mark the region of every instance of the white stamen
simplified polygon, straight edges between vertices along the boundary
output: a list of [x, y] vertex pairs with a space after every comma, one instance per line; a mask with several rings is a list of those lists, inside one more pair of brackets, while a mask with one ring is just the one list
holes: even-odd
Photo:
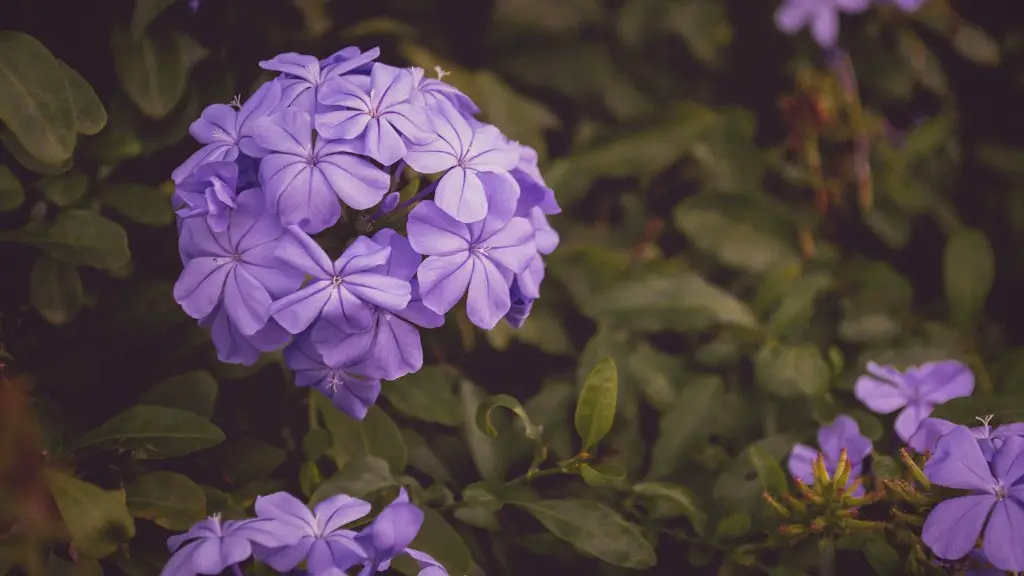
[[240, 94], [236, 94], [233, 98], [229, 103], [229, 105], [237, 109], [240, 109], [242, 105], [241, 98]]
[[994, 416], [990, 414], [983, 417], [976, 417], [977, 420], [981, 422], [983, 426], [987, 429], [989, 428], [989, 425]]
[[439, 65], [434, 67], [434, 70], [437, 75], [437, 80], [443, 80], [444, 77], [451, 74], [451, 72], [443, 70], [441, 66]]

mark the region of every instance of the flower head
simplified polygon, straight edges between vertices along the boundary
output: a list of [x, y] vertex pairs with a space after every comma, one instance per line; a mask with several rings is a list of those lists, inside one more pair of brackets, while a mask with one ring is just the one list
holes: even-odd
[[272, 545], [282, 540], [282, 536], [272, 529], [267, 521], [259, 519], [222, 521], [218, 514], [197, 523], [186, 533], [170, 537], [168, 541], [168, 547], [172, 555], [159, 576], [175, 576], [214, 575], [219, 574], [230, 566], [235, 565], [248, 559], [253, 554], [253, 544], [262, 545]]
[[369, 514], [371, 507], [370, 503], [342, 494], [333, 496], [317, 504], [312, 512], [300, 501], [284, 491], [256, 498], [255, 508], [258, 518], [268, 521], [268, 527], [282, 539], [273, 546], [256, 546], [256, 557], [280, 572], [292, 570], [305, 560], [307, 570], [313, 574], [341, 573], [362, 561], [364, 554], [362, 547], [355, 542], [356, 532], [344, 528], [344, 526]]
[[319, 110], [318, 95], [321, 88], [327, 80], [349, 73], [365, 73], [366, 69], [380, 54], [379, 47], [362, 52], [356, 47], [350, 46], [339, 51], [326, 59], [320, 60], [313, 56], [294, 53], [283, 53], [270, 60], [259, 62], [261, 68], [282, 73], [273, 83], [279, 84], [282, 106], [314, 114]]
[[[872, 452], [872, 442], [860, 433], [858, 423], [850, 416], [840, 415], [831, 425], [820, 428], [818, 432], [818, 442], [820, 451], [802, 444], [795, 445], [790, 454], [788, 465], [789, 472], [795, 478], [810, 484], [814, 482], [813, 465], [814, 461], [821, 453], [827, 471], [831, 475], [836, 473], [842, 451], [845, 449], [851, 466], [848, 485], [852, 484], [861, 474], [864, 459]], [[863, 488], [858, 486], [853, 495], [858, 496], [863, 493]]]
[[307, 332], [290, 344], [284, 351], [284, 359], [287, 366], [295, 372], [295, 385], [301, 387], [313, 387], [331, 399], [334, 405], [355, 420], [363, 420], [369, 409], [378, 398], [381, 386], [380, 380], [357, 375], [353, 371], [352, 367], [342, 363], [330, 364], [323, 357], [312, 340], [312, 333]]
[[447, 572], [435, 559], [420, 551], [408, 548], [422, 526], [424, 518], [423, 512], [410, 501], [404, 487], [400, 493], [356, 538], [366, 554], [364, 568], [359, 572], [359, 576], [368, 576], [388, 569], [393, 558], [404, 553], [414, 558], [421, 567], [420, 576], [447, 576]]
[[[971, 432], [978, 441], [986, 460], [990, 461], [1007, 437], [1014, 436], [1024, 436], [1024, 423], [1014, 423], [1002, 425], [994, 428], [990, 427], [991, 415], [983, 418], [977, 418], [983, 425], [970, 428]], [[908, 446], [921, 453], [934, 450], [939, 438], [957, 427], [954, 423], [936, 418], [926, 418], [920, 425], [917, 431], [908, 441]]]
[[900, 410], [895, 423], [896, 434], [905, 442], [909, 440], [923, 420], [930, 415], [934, 407], [955, 398], [970, 396], [974, 387], [974, 376], [968, 367], [959, 361], [949, 360], [926, 363], [901, 372], [890, 366], [881, 366], [873, 362], [867, 364], [868, 374], [862, 376], [856, 381], [854, 391], [856, 397], [875, 413], [887, 414]]

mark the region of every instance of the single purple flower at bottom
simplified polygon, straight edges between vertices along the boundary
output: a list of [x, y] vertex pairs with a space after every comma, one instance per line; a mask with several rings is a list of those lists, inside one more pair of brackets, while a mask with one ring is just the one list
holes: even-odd
[[409, 544], [415, 539], [423, 523], [424, 517], [423, 512], [409, 501], [406, 491], [403, 487], [399, 494], [356, 538], [366, 554], [363, 569], [359, 572], [359, 576], [368, 576], [388, 569], [393, 558], [401, 554], [408, 554], [422, 567], [419, 576], [447, 576], [447, 572], [435, 559], [423, 552], [408, 548]]
[[[271, 545], [290, 538], [276, 533], [266, 520], [258, 519], [221, 521], [218, 514], [197, 523], [186, 533], [170, 537], [168, 541], [168, 547], [172, 555], [159, 576], [176, 576], [217, 575], [229, 567], [245, 561], [252, 555], [254, 545]], [[294, 541], [300, 537], [296, 533]]]
[[245, 335], [232, 322], [225, 307], [221, 303], [209, 315], [199, 320], [200, 326], [211, 329], [211, 336], [220, 362], [250, 366], [256, 363], [261, 353], [278, 350], [291, 339], [291, 335], [274, 320], [270, 319], [265, 326], [251, 335]]
[[256, 557], [280, 572], [291, 570], [305, 560], [307, 570], [315, 574], [326, 574], [336, 570], [338, 575], [363, 561], [364, 555], [362, 548], [354, 542], [355, 532], [344, 529], [344, 526], [369, 514], [372, 506], [367, 502], [340, 493], [317, 504], [312, 512], [300, 501], [286, 492], [279, 492], [274, 494], [257, 497], [254, 507], [259, 518], [271, 521], [276, 532], [298, 535], [298, 540], [291, 538], [277, 546], [271, 547], [256, 546]]
[[[788, 468], [791, 476], [808, 484], [814, 483], [813, 463], [820, 453], [824, 458], [825, 466], [830, 475], [836, 473], [842, 449], [846, 449], [851, 468], [847, 486], [851, 485], [860, 476], [863, 466], [863, 461], [872, 451], [872, 442], [860, 433], [858, 423], [851, 416], [841, 415], [831, 425], [820, 428], [818, 432], [818, 441], [820, 452], [809, 446], [801, 444], [794, 445], [788, 461]], [[859, 496], [864, 493], [863, 487], [859, 485], [852, 495]]]
[[380, 380], [356, 376], [347, 371], [348, 366], [328, 364], [317, 349], [311, 337], [311, 332], [306, 332], [284, 350], [285, 363], [295, 374], [295, 384], [299, 387], [313, 387], [329, 398], [337, 408], [357, 420], [364, 419], [369, 409], [377, 400], [381, 387]]
[[[993, 429], [989, 424], [991, 416], [977, 419], [984, 425], [970, 428], [971, 432], [978, 441], [986, 460], [990, 461], [1007, 437], [1014, 436], [1024, 436], [1024, 423], [1014, 423], [1002, 425]], [[920, 425], [917, 432], [909, 439], [908, 446], [918, 452], [934, 451], [937, 442], [943, 435], [955, 429], [958, 425], [948, 421], [936, 418], [926, 418]]]
[[973, 551], [984, 527], [983, 551], [993, 566], [1006, 571], [1024, 571], [1024, 548], [1020, 544], [1024, 538], [1024, 438], [1013, 436], [1007, 437], [989, 464], [986, 460], [976, 438], [968, 428], [959, 426], [939, 439], [934, 454], [925, 465], [924, 473], [933, 484], [950, 488], [968, 490], [971, 494], [942, 501], [932, 509], [922, 528], [922, 540], [940, 559], [953, 560], [962, 558]]

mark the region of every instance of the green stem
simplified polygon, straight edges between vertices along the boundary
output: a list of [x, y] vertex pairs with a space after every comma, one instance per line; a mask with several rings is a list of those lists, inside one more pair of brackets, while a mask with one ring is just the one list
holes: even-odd
[[827, 537], [821, 541], [819, 564], [819, 576], [835, 576], [835, 544], [831, 537]]

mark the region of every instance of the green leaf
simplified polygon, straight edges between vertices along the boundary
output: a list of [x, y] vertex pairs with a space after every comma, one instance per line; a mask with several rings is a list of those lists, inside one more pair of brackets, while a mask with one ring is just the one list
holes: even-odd
[[776, 460], [780, 460], [792, 450], [793, 440], [785, 435], [774, 435], [759, 440], [744, 448], [733, 462], [718, 478], [713, 487], [713, 496], [719, 509], [730, 512], [756, 510], [763, 502], [762, 496], [764, 488], [750, 457], [750, 452], [757, 447]]
[[362, 423], [369, 454], [379, 457], [388, 463], [393, 474], [402, 474], [406, 468], [407, 456], [406, 448], [399, 429], [392, 419], [379, 406], [374, 405], [369, 410]]
[[587, 377], [577, 403], [575, 415], [575, 428], [582, 441], [582, 449], [587, 450], [596, 445], [611, 429], [615, 417], [618, 394], [618, 372], [614, 360], [610, 357], [602, 360], [595, 366]]
[[81, 134], [94, 135], [100, 132], [107, 123], [107, 113], [101, 101], [89, 83], [76, 71], [64, 62], [59, 60], [60, 65], [64, 73], [74, 106], [74, 114], [76, 131]]
[[476, 416], [485, 396], [480, 389], [467, 380], [461, 380], [460, 385], [460, 396], [464, 417], [463, 428], [464, 438], [474, 463], [481, 478], [490, 482], [498, 482], [502, 480], [507, 472], [509, 464], [498, 440], [485, 434], [477, 425]]
[[92, 558], [101, 559], [116, 551], [120, 545], [129, 541], [135, 534], [135, 526], [127, 506], [124, 492], [120, 490], [106, 490], [50, 468], [46, 473], [47, 482], [55, 503], [71, 537], [72, 544], [79, 553]]
[[331, 436], [331, 455], [338, 467], [343, 468], [347, 462], [367, 456], [379, 457], [389, 464], [393, 473], [397, 475], [404, 471], [407, 457], [406, 448], [399, 429], [395, 424], [379, 406], [371, 407], [362, 421], [356, 421], [338, 410], [328, 398], [317, 392], [311, 395], [324, 419], [325, 426]]
[[897, 552], [881, 537], [868, 538], [864, 543], [863, 550], [865, 557], [878, 576], [898, 576], [905, 573], [904, 568], [904, 563]]
[[314, 506], [318, 503], [334, 495], [342, 493], [358, 498], [363, 498], [379, 490], [396, 486], [399, 482], [391, 475], [388, 463], [379, 458], [370, 456], [350, 461], [338, 472], [320, 485], [310, 499], [310, 506]]
[[75, 145], [75, 110], [66, 76], [58, 61], [41, 42], [19, 31], [5, 30], [0, 32], [0, 95], [0, 120], [13, 134], [32, 157], [46, 164], [60, 164], [71, 158]]
[[668, 30], [676, 34], [684, 40], [694, 56], [705, 65], [716, 67], [720, 65], [726, 49], [733, 39], [733, 32], [725, 5], [714, 0], [684, 0], [680, 2], [667, 3], [668, 11], [665, 17], [664, 24]]
[[715, 537], [719, 539], [732, 539], [739, 538], [747, 534], [752, 529], [752, 519], [749, 514], [742, 512], [736, 512], [720, 520], [716, 526], [715, 533]]
[[304, 436], [301, 444], [303, 455], [309, 460], [315, 460], [329, 451], [331, 447], [331, 437], [330, 433], [322, 428], [316, 427], [309, 430]]
[[793, 284], [789, 286], [779, 305], [766, 323], [766, 327], [769, 332], [776, 335], [782, 335], [789, 334], [795, 327], [808, 325], [816, 309], [815, 304], [819, 295], [832, 287], [835, 281], [832, 275], [826, 272], [816, 271], [801, 277]]
[[677, 357], [657, 350], [645, 342], [641, 342], [635, 346], [632, 353], [629, 357], [629, 368], [634, 377], [634, 381], [649, 404], [658, 411], [668, 410], [674, 403], [677, 393], [677, 382], [682, 378], [683, 366]]
[[[427, 553], [441, 563], [446, 569], [449, 574], [468, 574], [471, 570], [472, 559], [470, 551], [460, 535], [438, 512], [428, 508], [423, 510], [424, 514], [424, 519], [422, 527], [409, 547]], [[414, 576], [421, 572], [408, 557], [399, 557], [395, 563], [395, 567], [404, 573]], [[411, 571], [401, 570], [403, 568], [411, 568]], [[402, 559], [401, 565], [398, 559]]]
[[669, 476], [681, 463], [682, 457], [709, 433], [709, 427], [713, 420], [722, 416], [716, 410], [724, 391], [724, 382], [720, 376], [700, 376], [695, 378], [681, 389], [672, 408], [661, 415], [658, 436], [653, 447], [651, 465], [647, 478], [653, 480]]
[[762, 347], [755, 358], [755, 375], [758, 385], [768, 392], [783, 398], [792, 398], [822, 394], [828, 390], [831, 374], [830, 367], [817, 347], [811, 343], [794, 346], [782, 344], [769, 343]]
[[25, 197], [22, 185], [18, 179], [7, 166], [0, 165], [0, 212], [7, 212], [18, 208], [24, 202]]
[[652, 505], [649, 509], [651, 519], [657, 520], [672, 519], [682, 517], [686, 517], [697, 534], [703, 536], [708, 517], [694, 494], [687, 488], [674, 484], [663, 482], [643, 482], [633, 486], [633, 492], [651, 501]]
[[509, 503], [528, 511], [554, 535], [570, 543], [577, 548], [607, 563], [624, 568], [645, 569], [655, 566], [657, 561], [654, 549], [644, 537], [640, 529], [627, 521], [615, 511], [597, 502], [572, 498], [557, 500], [541, 500], [533, 502], [510, 501]]
[[501, 509], [503, 504], [487, 485], [485, 482], [476, 482], [465, 487], [462, 492], [462, 500], [468, 504], [491, 512], [496, 512]]
[[30, 303], [47, 322], [57, 325], [67, 324], [73, 319], [82, 301], [82, 284], [77, 268], [41, 254], [35, 261], [29, 279]]
[[462, 414], [455, 389], [458, 381], [458, 374], [449, 368], [438, 366], [425, 366], [418, 372], [405, 376], [382, 387], [382, 394], [394, 408], [406, 415], [423, 421], [450, 426], [459, 426], [462, 422]]
[[212, 417], [218, 393], [218, 383], [209, 372], [202, 370], [195, 370], [173, 376], [160, 382], [148, 390], [139, 401], [139, 404], [159, 406], [186, 410], [207, 419]]
[[24, 168], [36, 173], [46, 175], [55, 175], [63, 173], [70, 169], [73, 164], [73, 160], [71, 156], [60, 162], [54, 163], [49, 163], [43, 162], [35, 158], [31, 154], [19, 140], [15, 134], [8, 129], [0, 129], [0, 141], [13, 158]]
[[972, 426], [977, 425], [977, 418], [990, 414], [996, 416], [996, 422], [1008, 423], [1024, 419], [1024, 394], [999, 394], [997, 395], [978, 395], [962, 398], [956, 398], [936, 407], [931, 417], [945, 419], [963, 425]]
[[129, 28], [131, 34], [133, 38], [140, 38], [152, 21], [177, 0], [135, 0], [135, 7], [132, 13]]
[[154, 187], [137, 184], [120, 182], [104, 187], [101, 196], [102, 201], [126, 218], [137, 223], [155, 227], [167, 226], [175, 221], [169, 198], [158, 189]]
[[1000, 63], [1000, 52], [999, 47], [995, 40], [979, 28], [971, 24], [959, 23], [952, 38], [952, 46], [960, 55], [979, 65], [993, 67]]
[[491, 418], [491, 414], [494, 408], [501, 407], [508, 409], [515, 414], [523, 425], [526, 437], [532, 440], [539, 440], [542, 432], [542, 427], [534, 425], [519, 401], [508, 395], [501, 394], [486, 398], [480, 404], [477, 410], [475, 420], [477, 427], [489, 436], [498, 437], [498, 432], [494, 427]]
[[903, 465], [890, 456], [877, 453], [872, 453], [872, 471], [878, 480], [891, 479], [900, 479], [903, 475]]
[[453, 484], [454, 481], [444, 462], [441, 461], [424, 438], [412, 430], [405, 428], [401, 430], [402, 437], [407, 449], [409, 466], [425, 473], [441, 484]]
[[46, 229], [25, 228], [7, 233], [0, 232], [0, 239], [33, 245], [54, 257], [74, 266], [88, 266], [109, 270], [125, 265], [130, 259], [126, 233], [122, 227], [92, 210], [62, 210], [51, 225]]
[[[84, 558], [79, 556], [77, 560], [72, 562], [61, 558], [57, 556], [51, 551], [46, 561], [45, 573], [49, 576], [104, 576], [104, 572], [102, 567], [98, 561], [90, 558]], [[5, 574], [4, 567], [0, 562], [0, 573]]]
[[944, 280], [945, 292], [950, 308], [950, 316], [953, 323], [964, 329], [971, 327], [983, 310], [994, 280], [995, 270], [995, 261], [992, 248], [983, 232], [974, 229], [964, 228], [959, 230], [949, 239], [944, 252]]
[[34, 186], [43, 193], [47, 200], [60, 207], [66, 207], [74, 204], [85, 196], [89, 185], [89, 178], [85, 173], [73, 171], [59, 175], [47, 176], [39, 180]]
[[132, 101], [146, 117], [156, 120], [166, 117], [185, 94], [188, 74], [188, 63], [175, 38], [168, 35], [146, 34], [134, 40], [124, 30], [115, 30], [111, 37], [115, 68], [122, 87]]
[[767, 493], [773, 496], [778, 496], [788, 491], [788, 487], [786, 476], [777, 460], [758, 446], [752, 446], [748, 454], [751, 462]]
[[155, 406], [137, 405], [119, 414], [84, 435], [77, 443], [77, 447], [91, 446], [131, 451], [136, 458], [157, 459], [181, 456], [219, 444], [225, 440], [224, 433], [207, 419], [185, 410]]
[[254, 438], [241, 437], [230, 439], [219, 447], [216, 460], [219, 464], [225, 478], [231, 483], [237, 486], [241, 486], [258, 479], [267, 477], [285, 462], [287, 454], [284, 450], [278, 447]]
[[186, 531], [194, 524], [207, 516], [206, 497], [202, 488], [184, 475], [165, 471], [156, 471], [143, 475], [125, 488], [128, 508], [133, 516], [150, 520], [161, 527], [175, 531]]
[[589, 485], [593, 487], [615, 487], [620, 486], [624, 483], [626, 476], [626, 471], [618, 466], [611, 464], [605, 464], [599, 463], [591, 465], [585, 463], [580, 466], [580, 473], [584, 481]]
[[638, 331], [660, 331], [664, 330], [699, 331], [715, 326], [734, 326], [751, 329], [758, 329], [758, 323], [749, 307], [731, 294], [711, 284], [695, 273], [685, 272], [669, 276], [657, 276], [624, 282], [595, 296], [585, 311], [588, 316]]

